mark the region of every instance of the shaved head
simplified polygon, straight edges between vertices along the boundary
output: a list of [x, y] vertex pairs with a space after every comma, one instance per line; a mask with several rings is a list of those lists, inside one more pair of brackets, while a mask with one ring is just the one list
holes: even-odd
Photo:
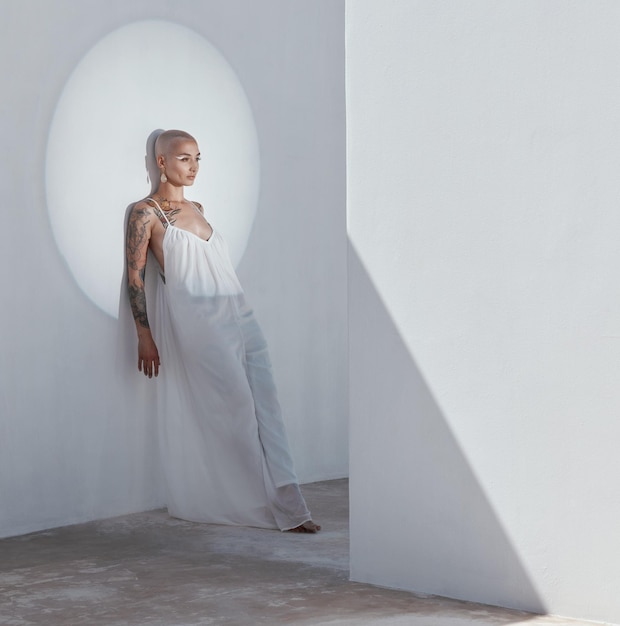
[[157, 138], [155, 145], [155, 154], [156, 158], [160, 156], [167, 156], [179, 140], [180, 141], [191, 141], [197, 144], [195, 138], [185, 131], [177, 130], [168, 130], [161, 133]]

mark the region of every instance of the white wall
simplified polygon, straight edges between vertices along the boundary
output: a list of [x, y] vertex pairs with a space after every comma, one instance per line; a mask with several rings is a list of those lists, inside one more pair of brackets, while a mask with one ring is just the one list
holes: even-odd
[[[344, 94], [343, 3], [338, 1], [262, 0], [174, 1], [135, 0], [84, 2], [68, 0], [6, 0], [2, 3], [4, 35], [0, 45], [8, 61], [0, 70], [4, 86], [0, 122], [4, 158], [0, 176], [4, 236], [0, 256], [2, 350], [0, 354], [0, 537], [162, 505], [152, 422], [139, 417], [127, 402], [116, 402], [126, 392], [114, 378], [116, 321], [99, 310], [80, 292], [53, 241], [47, 213], [44, 183], [46, 141], [56, 102], [69, 75], [86, 52], [110, 31], [134, 20], [162, 18], [193, 28], [218, 48], [239, 75], [253, 109], [261, 150], [261, 195], [253, 234], [239, 271], [269, 341], [298, 473], [302, 481], [344, 476], [347, 471], [346, 314], [346, 239], [344, 217]], [[85, 146], [78, 159], [87, 159], [98, 146]], [[97, 233], [79, 232], [76, 236], [92, 237]], [[106, 194], [104, 184], [92, 194]], [[143, 158], [142, 144], [135, 155]]]
[[350, 240], [351, 567], [354, 580], [538, 611], [620, 623], [619, 457], [620, 359], [620, 210], [620, 81], [620, 5], [611, 1], [388, 0], [350, 0], [347, 4], [348, 225]]

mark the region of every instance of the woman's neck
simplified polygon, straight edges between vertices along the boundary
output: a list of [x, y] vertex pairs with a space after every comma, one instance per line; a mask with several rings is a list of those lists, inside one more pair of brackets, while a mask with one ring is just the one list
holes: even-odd
[[157, 189], [155, 193], [162, 198], [167, 200], [170, 202], [182, 203], [184, 200], [184, 187], [182, 186], [177, 187], [172, 185], [168, 183], [161, 183]]

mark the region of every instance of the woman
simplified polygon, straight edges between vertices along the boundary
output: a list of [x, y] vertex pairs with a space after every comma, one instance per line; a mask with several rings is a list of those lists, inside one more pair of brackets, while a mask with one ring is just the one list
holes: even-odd
[[[312, 533], [321, 529], [311, 519], [295, 475], [273, 380], [266, 342], [244, 295], [230, 260], [225, 241], [204, 217], [202, 206], [184, 199], [184, 186], [192, 186], [199, 169], [200, 154], [196, 140], [185, 131], [171, 130], [160, 133], [155, 143], [155, 156], [161, 180], [153, 196], [135, 204], [128, 216], [126, 242], [128, 293], [138, 337], [138, 369], [150, 378], [159, 376], [157, 395], [162, 454], [169, 512], [174, 516], [193, 521], [244, 525]], [[156, 263], [158, 275], [153, 311], [147, 311], [145, 285], [147, 263]]]

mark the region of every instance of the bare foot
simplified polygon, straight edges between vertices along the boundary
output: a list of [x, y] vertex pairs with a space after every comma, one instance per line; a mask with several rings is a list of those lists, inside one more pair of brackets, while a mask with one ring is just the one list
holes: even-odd
[[309, 533], [314, 534], [321, 530], [321, 526], [316, 524], [311, 520], [309, 520], [298, 526], [289, 530], [288, 532], [303, 533]]

